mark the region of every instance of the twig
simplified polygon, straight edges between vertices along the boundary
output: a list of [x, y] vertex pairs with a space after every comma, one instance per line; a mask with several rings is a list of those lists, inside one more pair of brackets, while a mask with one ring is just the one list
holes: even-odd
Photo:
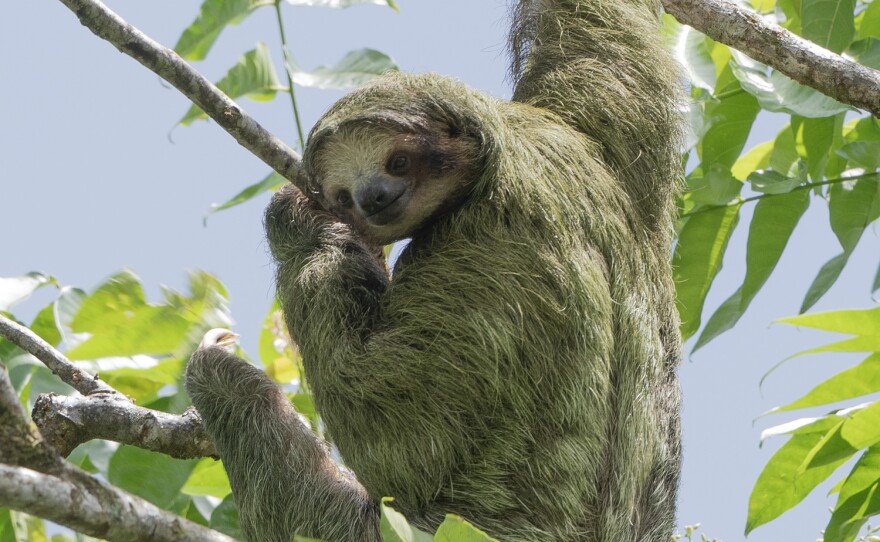
[[28, 469], [0, 464], [0, 507], [17, 509], [55, 522], [86, 534], [115, 542], [233, 542], [232, 538], [165, 511], [148, 502], [126, 493], [71, 467], [60, 477], [44, 474]]
[[103, 439], [136, 446], [140, 448], [158, 452], [180, 459], [209, 456], [216, 457], [217, 453], [198, 416], [194, 411], [188, 411], [180, 416], [138, 407], [126, 398], [115, 396], [66, 396], [55, 394], [43, 394], [38, 398], [32, 413], [35, 422], [46, 439], [61, 455], [66, 456], [78, 445], [93, 439]]
[[4, 337], [23, 350], [33, 355], [43, 363], [64, 382], [71, 386], [83, 395], [89, 395], [99, 392], [111, 394], [120, 394], [108, 385], [80, 369], [63, 355], [30, 330], [5, 317], [0, 314], [0, 336]]
[[741, 51], [756, 60], [772, 67], [796, 81], [839, 101], [870, 112], [880, 118], [880, 72], [847, 59], [796, 35], [776, 25], [770, 24], [757, 14], [725, 0], [662, 0], [667, 11], [682, 23], [691, 26], [715, 40]]
[[173, 51], [156, 42], [125, 21], [98, 0], [60, 0], [74, 12], [84, 26], [170, 83], [201, 108], [244, 147], [258, 157], [284, 177], [296, 183], [300, 169], [300, 156], [282, 141], [266, 130], [220, 90]]

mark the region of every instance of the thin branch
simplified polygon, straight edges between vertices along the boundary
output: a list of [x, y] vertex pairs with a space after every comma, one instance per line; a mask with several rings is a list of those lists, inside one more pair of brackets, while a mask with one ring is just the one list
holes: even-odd
[[300, 156], [282, 141], [266, 130], [213, 84], [173, 51], [156, 42], [125, 21], [98, 0], [60, 0], [74, 12], [84, 26], [170, 83], [201, 108], [243, 146], [287, 179], [296, 183], [300, 169]]
[[795, 191], [805, 190], [809, 190], [817, 187], [836, 184], [849, 181], [855, 181], [880, 175], [880, 172], [873, 172], [847, 177], [843, 177], [799, 185], [793, 188], [789, 192], [777, 193], [767, 193], [740, 199], [733, 200], [725, 204], [704, 206], [687, 213], [681, 214], [679, 218], [683, 218], [723, 208], [736, 206], [770, 197], [783, 196]]
[[734, 48], [788, 76], [792, 79], [839, 101], [870, 112], [880, 118], [880, 72], [847, 59], [796, 35], [776, 25], [766, 22], [761, 16], [725, 0], [663, 0], [666, 10], [680, 22], [694, 28], [715, 40]]
[[136, 406], [128, 399], [115, 396], [67, 396], [55, 394], [42, 394], [37, 401], [32, 414], [35, 422], [46, 439], [61, 455], [66, 456], [78, 445], [93, 439], [104, 439], [162, 453], [180, 459], [209, 456], [216, 457], [217, 453], [198, 416], [194, 411], [188, 411], [179, 416]]
[[165, 511], [146, 501], [128, 494], [80, 471], [74, 474], [72, 468], [62, 477], [48, 475], [24, 468], [0, 464], [0, 507], [16, 509], [45, 518], [83, 533], [115, 542], [233, 542], [232, 538]]
[[288, 92], [290, 96], [298, 135], [300, 149], [305, 149], [305, 140], [304, 133], [299, 113], [295, 92], [295, 88], [291, 68], [292, 70], [291, 56], [288, 48], [281, 10], [280, 5], [282, 0], [275, 0], [275, 7], [276, 17], [278, 24], [280, 37], [284, 58], [285, 72], [287, 76], [288, 86]]
[[33, 355], [43, 363], [56, 375], [63, 381], [85, 396], [95, 393], [119, 394], [120, 393], [105, 383], [83, 371], [41, 338], [27, 328], [5, 317], [0, 314], [0, 336], [4, 337], [23, 350]]

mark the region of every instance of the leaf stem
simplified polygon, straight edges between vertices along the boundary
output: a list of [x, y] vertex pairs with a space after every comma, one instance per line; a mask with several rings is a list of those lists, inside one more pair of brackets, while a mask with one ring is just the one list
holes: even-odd
[[742, 199], [735, 200], [722, 205], [713, 205], [700, 208], [687, 213], [681, 214], [678, 218], [683, 218], [688, 217], [705, 212], [728, 207], [741, 205], [750, 202], [770, 197], [785, 195], [798, 190], [806, 190], [821, 186], [836, 184], [847, 181], [855, 181], [875, 176], [880, 175], [880, 172], [873, 172], [849, 177], [842, 177], [818, 182], [803, 184], [798, 186], [787, 192], [775, 194], [762, 194]]
[[286, 38], [280, 6], [281, 0], [276, 0], [274, 4], [275, 8], [284, 58], [284, 65], [287, 78], [289, 91], [298, 134], [300, 151], [304, 151], [305, 139], [295, 94], [294, 85], [289, 58], [290, 57]]

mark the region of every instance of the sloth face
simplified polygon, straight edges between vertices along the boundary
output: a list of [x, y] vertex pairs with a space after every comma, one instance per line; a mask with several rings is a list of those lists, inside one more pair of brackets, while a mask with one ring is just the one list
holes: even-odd
[[318, 185], [326, 207], [343, 221], [348, 223], [371, 241], [384, 244], [408, 237], [430, 223], [432, 219], [460, 205], [476, 179], [478, 146], [472, 138], [458, 135], [440, 127], [420, 133], [396, 130], [374, 124], [359, 123], [345, 126], [321, 143], [315, 158]]

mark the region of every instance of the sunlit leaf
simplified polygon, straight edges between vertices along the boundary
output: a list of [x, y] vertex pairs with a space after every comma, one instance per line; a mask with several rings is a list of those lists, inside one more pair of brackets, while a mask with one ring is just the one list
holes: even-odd
[[238, 24], [243, 20], [255, 9], [259, 7], [274, 4], [274, 0], [205, 0], [201, 6], [198, 16], [192, 24], [183, 32], [174, 48], [179, 55], [186, 59], [195, 61], [204, 59], [220, 33], [226, 26]]
[[330, 66], [321, 66], [310, 72], [304, 71], [295, 64], [291, 56], [287, 57], [291, 74], [294, 82], [300, 86], [327, 89], [348, 89], [361, 85], [385, 72], [398, 70], [397, 66], [389, 56], [377, 50], [365, 48], [347, 53], [344, 58], [334, 65]]
[[773, 412], [781, 412], [827, 404], [871, 394], [880, 390], [880, 354], [873, 354], [856, 366], [838, 373], [816, 386], [808, 393], [799, 399], [787, 405], [774, 409]]
[[[279, 80], [270, 56], [268, 47], [263, 43], [258, 43], [255, 49], [244, 54], [238, 61], [217, 84], [218, 88], [228, 96], [233, 99], [244, 96], [257, 101], [267, 101], [272, 99], [279, 90], [286, 90]], [[178, 123], [186, 126], [197, 120], [206, 119], [207, 115], [194, 103]]]
[[688, 193], [692, 200], [697, 203], [714, 206], [727, 204], [737, 199], [742, 189], [742, 183], [736, 179], [726, 167], [717, 163], [710, 163], [706, 172], [702, 167], [695, 169], [686, 179]]
[[699, 329], [702, 310], [708, 290], [721, 267], [724, 253], [739, 216], [739, 205], [733, 205], [701, 212], [689, 217], [679, 235], [673, 258], [673, 271], [677, 294], [677, 304], [682, 323], [682, 334], [685, 339], [691, 336]]
[[865, 408], [860, 410], [852, 414], [850, 418], [846, 420], [841, 430], [841, 436], [853, 447], [857, 449], [866, 448], [880, 442], [880, 402], [876, 402]]
[[743, 315], [776, 266], [789, 239], [797, 224], [809, 205], [809, 193], [805, 190], [799, 190], [782, 195], [766, 197], [758, 202], [750, 226], [746, 257], [746, 275], [742, 286], [718, 308], [709, 320], [693, 349], [695, 351], [722, 333], [733, 327]]
[[856, 0], [801, 0], [801, 35], [805, 38], [836, 53], [843, 51], [849, 46], [855, 34], [854, 21], [854, 12]]
[[440, 525], [434, 537], [434, 542], [499, 542], [458, 516], [448, 514], [445, 519]]
[[229, 481], [222, 463], [214, 459], [206, 458], [199, 461], [194, 468], [185, 484], [181, 489], [181, 492], [193, 496], [210, 496], [222, 499], [231, 493], [231, 489]]
[[827, 433], [810, 433], [793, 435], [770, 459], [757, 480], [750, 496], [746, 530], [747, 534], [756, 528], [774, 519], [792, 508], [800, 502], [819, 484], [830, 476], [836, 468], [845, 462], [846, 458], [814, 467], [802, 468], [808, 462], [808, 458], [815, 449], [827, 440], [829, 435], [837, 431], [844, 421], [840, 419]]
[[393, 500], [385, 498], [380, 506], [381, 513], [380, 524], [380, 532], [383, 542], [429, 542], [433, 540], [433, 536], [410, 525], [404, 516], [392, 508], [387, 504]]
[[770, 156], [774, 146], [773, 142], [767, 141], [756, 146], [738, 158], [736, 162], [731, 169], [731, 173], [738, 179], [742, 181], [746, 180], [752, 172], [768, 168]]

